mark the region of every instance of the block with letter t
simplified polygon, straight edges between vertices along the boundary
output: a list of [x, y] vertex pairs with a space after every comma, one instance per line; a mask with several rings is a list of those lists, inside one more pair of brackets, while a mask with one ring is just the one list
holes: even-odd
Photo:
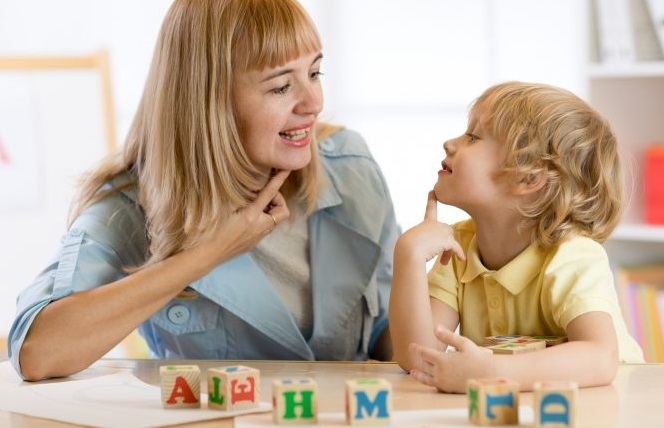
[[198, 366], [194, 365], [167, 365], [165, 366], [160, 366], [160, 377], [162, 400], [162, 404], [164, 408], [192, 408], [200, 407], [200, 370]]
[[533, 395], [533, 405], [535, 412], [535, 422], [534, 426], [537, 428], [577, 428], [577, 403], [578, 385], [574, 382], [557, 381], [559, 382], [536, 382], [534, 386]]
[[208, 391], [208, 408], [228, 411], [235, 410], [243, 410], [258, 407], [260, 402], [260, 370], [242, 365], [232, 365], [223, 367], [211, 368], [207, 371]]
[[314, 379], [306, 377], [300, 378], [291, 378], [277, 379], [273, 381], [272, 389], [273, 407], [273, 418], [275, 424], [316, 424], [318, 420], [318, 408], [317, 385]]
[[519, 395], [520, 387], [518, 383], [504, 378], [499, 378], [495, 379], [470, 379], [467, 383], [467, 390], [469, 401], [469, 418], [472, 423], [483, 426], [492, 425], [514, 425], [518, 424], [518, 415]]
[[391, 385], [386, 379], [366, 378], [346, 381], [345, 389], [346, 397], [345, 409], [346, 417], [346, 423], [350, 425], [389, 425], [393, 406], [392, 401], [392, 390]]

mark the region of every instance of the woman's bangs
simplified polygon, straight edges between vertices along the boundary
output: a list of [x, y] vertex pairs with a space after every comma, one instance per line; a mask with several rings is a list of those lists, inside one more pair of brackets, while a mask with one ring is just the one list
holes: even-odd
[[280, 0], [260, 10], [249, 11], [247, 23], [236, 36], [235, 63], [246, 70], [272, 68], [282, 65], [302, 55], [320, 51], [321, 47], [320, 39], [315, 27], [307, 14], [296, 5], [286, 1]]

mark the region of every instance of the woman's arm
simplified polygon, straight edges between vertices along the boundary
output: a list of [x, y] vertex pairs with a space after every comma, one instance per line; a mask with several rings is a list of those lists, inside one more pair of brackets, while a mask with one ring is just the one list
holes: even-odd
[[[290, 215], [279, 189], [289, 172], [279, 172], [263, 189], [252, 204], [232, 215], [212, 238], [197, 247], [181, 252], [112, 283], [86, 291], [75, 293], [46, 305], [35, 318], [29, 329], [19, 353], [19, 362], [22, 374], [27, 380], [37, 380], [49, 377], [66, 376], [83, 370], [110, 350], [139, 325], [161, 308], [191, 283], [201, 278], [218, 265], [254, 247], [275, 225], [271, 215], [281, 222]], [[272, 206], [269, 215], [263, 211], [268, 205]]]

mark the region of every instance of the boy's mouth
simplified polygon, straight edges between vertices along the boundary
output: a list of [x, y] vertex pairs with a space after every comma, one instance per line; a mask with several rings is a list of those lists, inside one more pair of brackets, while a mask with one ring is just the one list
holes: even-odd
[[446, 172], [452, 173], [452, 169], [450, 168], [446, 162], [442, 162], [441, 164], [442, 166], [442, 170]]

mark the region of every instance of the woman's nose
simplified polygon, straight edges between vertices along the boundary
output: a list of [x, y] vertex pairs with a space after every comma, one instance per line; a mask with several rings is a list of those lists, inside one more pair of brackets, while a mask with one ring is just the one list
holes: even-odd
[[295, 108], [295, 112], [299, 114], [310, 114], [317, 115], [323, 110], [323, 95], [321, 85], [318, 83], [313, 83], [302, 87], [298, 102]]

